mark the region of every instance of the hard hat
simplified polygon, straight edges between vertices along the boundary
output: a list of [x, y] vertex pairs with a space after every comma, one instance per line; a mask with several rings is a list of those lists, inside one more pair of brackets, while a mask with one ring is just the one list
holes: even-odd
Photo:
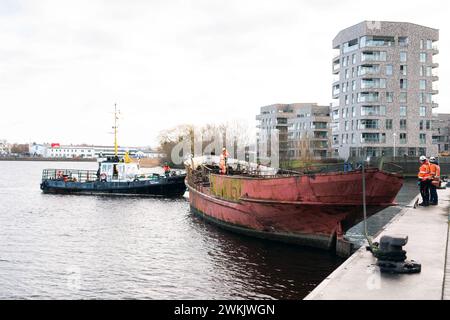
[[436, 162], [436, 158], [434, 157], [430, 157], [429, 161], [430, 159], [430, 162], [434, 162], [432, 163]]
[[419, 159], [421, 160], [419, 161], [425, 161], [428, 159], [426, 157], [422, 155], [422, 157], [421, 155]]
[[225, 151], [227, 149], [224, 147], [223, 146], [222, 151]]

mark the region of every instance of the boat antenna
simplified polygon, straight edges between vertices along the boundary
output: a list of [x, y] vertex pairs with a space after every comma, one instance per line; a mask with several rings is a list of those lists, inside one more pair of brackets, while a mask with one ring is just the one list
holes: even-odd
[[117, 158], [118, 154], [118, 150], [117, 135], [117, 131], [118, 127], [117, 124], [118, 118], [118, 114], [121, 112], [117, 110], [117, 105], [115, 102], [114, 107], [114, 127], [113, 125], [114, 133], [114, 153]]

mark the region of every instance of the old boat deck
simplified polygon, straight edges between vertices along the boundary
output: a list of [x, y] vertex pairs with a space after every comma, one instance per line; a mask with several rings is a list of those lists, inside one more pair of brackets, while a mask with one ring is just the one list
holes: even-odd
[[136, 176], [134, 179], [121, 179], [120, 175], [102, 178], [97, 171], [91, 170], [53, 169], [47, 169], [43, 171], [41, 188], [44, 193], [65, 194], [93, 195], [100, 194], [120, 195], [161, 196], [173, 197], [185, 195], [186, 189], [185, 182], [186, 174], [167, 175], [169, 176], [156, 174]]

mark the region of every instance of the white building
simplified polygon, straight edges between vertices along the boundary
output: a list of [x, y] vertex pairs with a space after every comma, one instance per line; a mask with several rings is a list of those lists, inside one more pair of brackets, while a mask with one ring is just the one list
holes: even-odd
[[96, 158], [95, 154], [95, 150], [93, 146], [80, 146], [66, 145], [62, 145], [58, 147], [47, 146], [46, 157], [53, 158]]
[[[102, 158], [114, 156], [115, 153], [114, 146], [86, 146], [64, 145], [53, 147], [46, 145], [45, 157], [54, 158], [78, 158], [89, 159]], [[164, 156], [164, 155], [155, 151], [147, 149], [143, 149], [136, 147], [118, 147], [118, 156], [123, 157], [127, 151], [131, 157], [150, 158], [159, 158]]]
[[46, 157], [47, 155], [48, 146], [43, 144], [39, 144], [33, 143], [34, 144], [29, 144], [29, 152], [32, 157]]

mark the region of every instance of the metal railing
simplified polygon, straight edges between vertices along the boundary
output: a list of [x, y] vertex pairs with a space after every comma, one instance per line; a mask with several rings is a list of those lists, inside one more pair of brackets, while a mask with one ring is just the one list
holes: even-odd
[[97, 181], [99, 177], [97, 177], [97, 171], [93, 170], [89, 170], [67, 169], [44, 169], [42, 175], [42, 181], [47, 180], [59, 180], [69, 182], [90, 182]]

